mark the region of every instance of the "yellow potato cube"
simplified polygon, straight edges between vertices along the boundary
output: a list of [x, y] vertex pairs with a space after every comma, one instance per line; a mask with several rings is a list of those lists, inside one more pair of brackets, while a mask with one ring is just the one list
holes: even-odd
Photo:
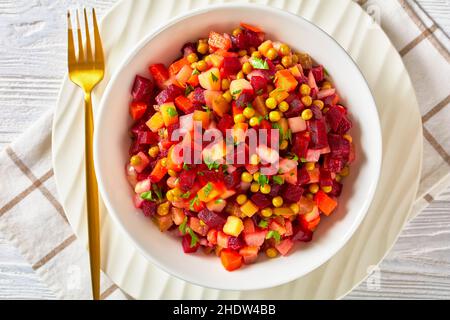
[[247, 217], [251, 217], [256, 213], [258, 212], [258, 208], [252, 201], [248, 200], [245, 204], [241, 206], [241, 210]]
[[161, 113], [160, 112], [156, 112], [150, 119], [146, 124], [150, 129], [152, 132], [156, 132], [164, 126], [164, 121]]
[[228, 235], [236, 237], [238, 237], [242, 231], [243, 231], [244, 227], [242, 220], [240, 218], [233, 216], [229, 216], [223, 228], [223, 232]]

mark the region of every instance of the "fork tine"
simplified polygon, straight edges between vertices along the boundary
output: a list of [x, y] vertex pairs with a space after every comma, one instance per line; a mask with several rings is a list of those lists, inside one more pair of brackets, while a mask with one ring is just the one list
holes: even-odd
[[68, 65], [69, 67], [76, 62], [76, 59], [74, 41], [73, 32], [71, 20], [70, 12], [69, 10], [67, 14], [68, 32]]
[[88, 62], [93, 62], [93, 57], [91, 44], [89, 28], [88, 20], [87, 15], [86, 8], [84, 8], [84, 12], [85, 28], [86, 46], [86, 58]]
[[104, 65], [104, 57], [102, 44], [98, 27], [95, 10], [93, 7], [92, 11], [93, 21], [94, 30], [95, 50], [95, 62], [101, 66], [102, 68]]
[[84, 61], [85, 59], [84, 51], [83, 47], [82, 38], [81, 25], [80, 23], [78, 9], [76, 11], [77, 28], [78, 46], [78, 51], [79, 49], [78, 56], [78, 61]]

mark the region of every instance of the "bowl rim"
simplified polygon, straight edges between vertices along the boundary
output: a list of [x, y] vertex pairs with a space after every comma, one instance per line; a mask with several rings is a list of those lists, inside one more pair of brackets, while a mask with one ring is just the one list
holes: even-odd
[[102, 183], [103, 176], [100, 164], [99, 147], [99, 134], [94, 129], [94, 144], [93, 148], [94, 158], [94, 165], [101, 197], [109, 214], [113, 220], [141, 253], [153, 264], [165, 272], [181, 280], [207, 288], [219, 290], [236, 290], [245, 291], [271, 288], [288, 283], [310, 273], [328, 261], [343, 248], [354, 234], [366, 216], [374, 197], [379, 181], [382, 164], [383, 143], [379, 113], [373, 93], [365, 77], [360, 68], [348, 52], [329, 34], [319, 26], [299, 15], [272, 6], [254, 3], [221, 3], [191, 10], [177, 15], [153, 30], [135, 45], [119, 64], [109, 81], [102, 96], [95, 120], [95, 128], [98, 128], [105, 112], [107, 112], [106, 101], [110, 95], [114, 84], [118, 79], [125, 66], [129, 64], [146, 45], [164, 31], [181, 22], [201, 14], [223, 9], [257, 9], [270, 14], [276, 14], [301, 20], [315, 29], [337, 45], [337, 49], [341, 51], [356, 68], [357, 72], [363, 81], [369, 93], [369, 98], [375, 113], [376, 119], [374, 119], [376, 132], [372, 133], [377, 144], [375, 153], [371, 155], [375, 170], [374, 175], [374, 181], [369, 186], [367, 197], [359, 209], [359, 213], [337, 245], [330, 251], [331, 253], [320, 258], [313, 264], [309, 271], [301, 273], [297, 272], [276, 281], [262, 281], [258, 284], [253, 284], [238, 288], [227, 286], [216, 286], [204, 283], [195, 278], [183, 274], [170, 266], [161, 263], [152, 255], [137, 241], [132, 233], [123, 225], [122, 220], [110, 202], [108, 193]]

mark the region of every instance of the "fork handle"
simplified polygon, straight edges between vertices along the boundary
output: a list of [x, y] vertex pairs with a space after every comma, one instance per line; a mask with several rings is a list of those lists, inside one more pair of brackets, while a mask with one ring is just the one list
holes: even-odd
[[100, 299], [100, 236], [99, 213], [99, 203], [97, 181], [93, 161], [93, 140], [94, 124], [92, 107], [91, 94], [90, 92], [85, 92], [85, 143], [86, 177], [87, 201], [88, 234], [91, 276], [93, 297], [95, 301]]

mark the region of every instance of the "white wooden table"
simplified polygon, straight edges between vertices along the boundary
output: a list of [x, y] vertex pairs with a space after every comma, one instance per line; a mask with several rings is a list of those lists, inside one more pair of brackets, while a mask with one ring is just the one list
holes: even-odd
[[[65, 18], [66, 8], [84, 5], [96, 8], [101, 16], [117, 0], [0, 0], [0, 149], [13, 140], [47, 110], [54, 107], [62, 78], [65, 72], [66, 49], [65, 38]], [[450, 188], [442, 196], [434, 200], [430, 207], [407, 225], [394, 247], [379, 267], [380, 285], [376, 290], [365, 281], [349, 295], [347, 299], [366, 299], [377, 298], [382, 299], [401, 298], [450, 299]], [[0, 299], [55, 299], [54, 294], [40, 280], [16, 250], [0, 235]], [[450, 0], [418, 0], [424, 9], [430, 14], [446, 33], [450, 35]]]

